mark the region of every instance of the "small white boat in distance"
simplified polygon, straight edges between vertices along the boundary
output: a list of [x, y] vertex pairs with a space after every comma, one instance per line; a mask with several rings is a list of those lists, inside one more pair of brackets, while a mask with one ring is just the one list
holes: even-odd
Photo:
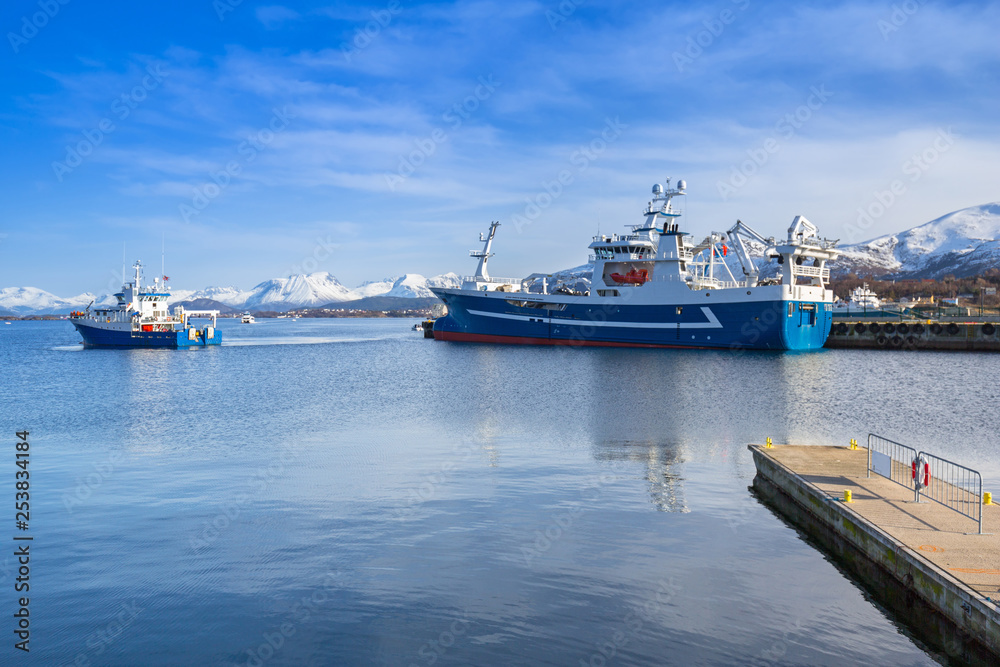
[[849, 299], [835, 305], [834, 308], [838, 310], [860, 311], [871, 310], [877, 310], [881, 308], [883, 304], [877, 294], [870, 290], [867, 281], [860, 287], [856, 287], [851, 293]]
[[251, 324], [255, 322], [254, 316], [249, 312], [245, 312], [242, 315], [241, 323], [246, 324]]

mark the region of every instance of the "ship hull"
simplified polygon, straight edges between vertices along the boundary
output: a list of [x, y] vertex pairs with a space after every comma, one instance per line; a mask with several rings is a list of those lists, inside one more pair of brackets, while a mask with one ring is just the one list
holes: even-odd
[[122, 347], [145, 348], [172, 348], [203, 347], [207, 345], [220, 345], [222, 340], [221, 332], [216, 328], [212, 336], [208, 337], [205, 330], [200, 330], [195, 338], [191, 339], [187, 329], [171, 331], [132, 331], [128, 329], [103, 327], [86, 320], [70, 320], [81, 336], [85, 347]]
[[517, 294], [502, 298], [461, 290], [435, 290], [448, 306], [450, 314], [435, 321], [434, 338], [445, 341], [545, 345], [569, 345], [615, 347], [744, 349], [753, 350], [812, 350], [822, 348], [832, 327], [831, 303], [780, 299], [730, 302], [658, 304], [618, 304], [595, 302], [590, 298], [550, 300], [551, 309], [516, 305]]

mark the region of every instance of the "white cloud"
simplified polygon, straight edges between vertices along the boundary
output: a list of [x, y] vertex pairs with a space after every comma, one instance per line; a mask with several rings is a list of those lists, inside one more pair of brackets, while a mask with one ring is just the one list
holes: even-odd
[[287, 22], [295, 21], [301, 18], [299, 13], [287, 7], [279, 5], [273, 5], [269, 6], [261, 6], [256, 8], [255, 13], [257, 18], [268, 30], [272, 30], [280, 28]]

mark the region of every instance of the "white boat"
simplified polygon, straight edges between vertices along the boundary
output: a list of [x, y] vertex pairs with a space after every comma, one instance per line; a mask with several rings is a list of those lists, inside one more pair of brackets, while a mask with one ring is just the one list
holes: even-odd
[[859, 311], [863, 312], [881, 309], [883, 304], [881, 300], [874, 292], [869, 289], [868, 283], [863, 283], [863, 285], [854, 289], [851, 293], [849, 300], [837, 302], [834, 306], [834, 310], [841, 311], [855, 312]]
[[245, 312], [242, 315], [241, 323], [246, 324], [251, 324], [255, 322], [254, 316], [249, 312]]

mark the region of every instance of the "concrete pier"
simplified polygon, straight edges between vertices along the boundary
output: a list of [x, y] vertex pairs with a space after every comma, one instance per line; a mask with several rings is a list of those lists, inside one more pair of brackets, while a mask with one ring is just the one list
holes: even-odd
[[953, 350], [1000, 350], [1000, 323], [990, 322], [921, 321], [907, 320], [838, 319], [834, 321], [826, 344], [827, 348], [867, 348], [917, 350], [922, 349]]
[[[866, 478], [868, 455], [866, 448], [779, 445], [772, 446], [750, 445], [757, 471], [753, 487], [758, 496], [827, 549], [886, 606], [898, 614], [914, 629], [914, 638], [968, 664], [998, 664], [1000, 652], [1000, 506], [984, 506], [984, 534], [979, 536], [977, 522], [933, 501], [914, 503], [913, 491], [874, 473]], [[843, 502], [844, 490], [852, 491], [853, 503]]]

